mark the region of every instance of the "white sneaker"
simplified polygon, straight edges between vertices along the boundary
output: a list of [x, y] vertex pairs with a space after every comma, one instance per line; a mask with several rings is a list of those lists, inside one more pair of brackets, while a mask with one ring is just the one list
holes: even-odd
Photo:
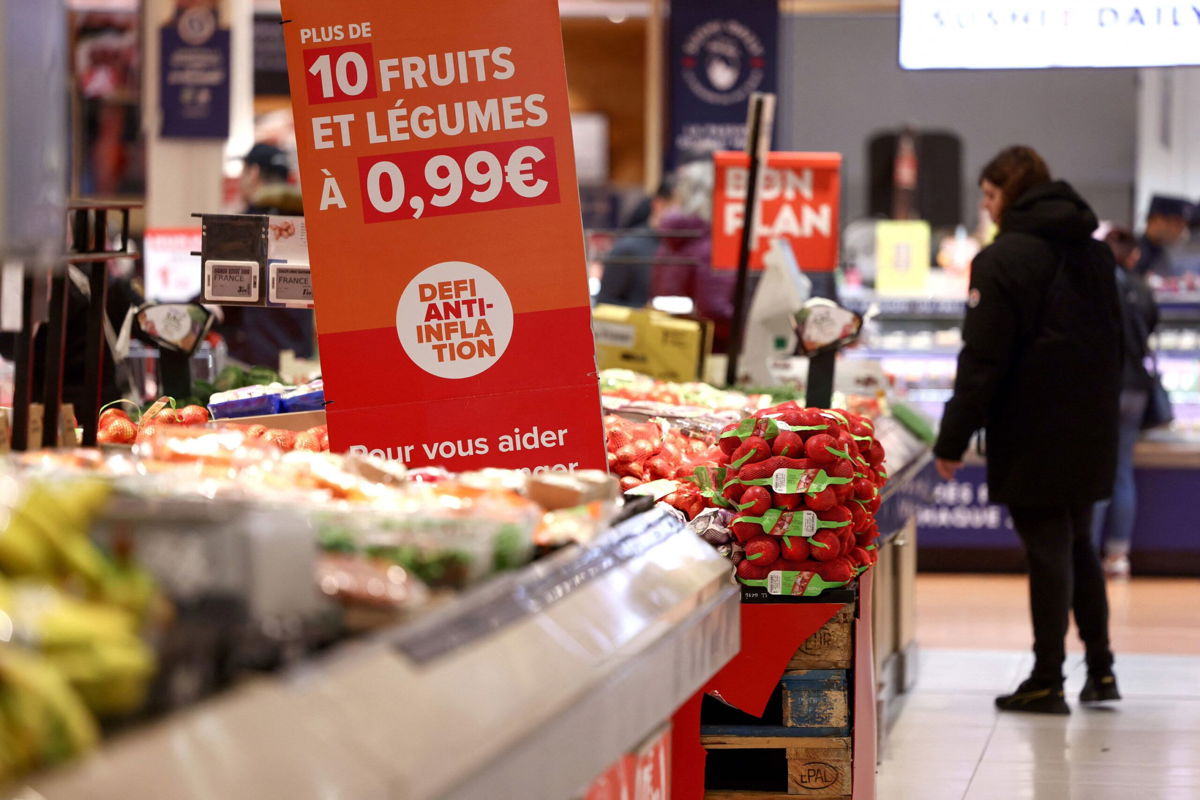
[[1127, 555], [1122, 554], [1106, 555], [1103, 560], [1103, 567], [1106, 577], [1113, 579], [1129, 579], [1131, 571], [1130, 562]]

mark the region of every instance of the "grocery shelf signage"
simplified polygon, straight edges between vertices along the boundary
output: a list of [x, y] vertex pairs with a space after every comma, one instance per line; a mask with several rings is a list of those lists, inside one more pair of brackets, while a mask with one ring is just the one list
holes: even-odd
[[[841, 155], [836, 153], [773, 152], [769, 154], [760, 192], [760, 210], [750, 268], [761, 271], [772, 240], [781, 238], [791, 243], [799, 267], [804, 271], [828, 272], [836, 269], [838, 253]], [[714, 269], [737, 269], [744, 221], [749, 161], [745, 152], [720, 152], [713, 155], [716, 168], [714, 190], [712, 258]]]
[[180, 3], [173, 19], [160, 29], [160, 100], [162, 120], [161, 133], [162, 137], [223, 139], [229, 136], [230, 116], [230, 90], [231, 34], [229, 28], [219, 28], [217, 9], [200, 5], [188, 7]]
[[152, 228], [145, 231], [143, 249], [145, 295], [148, 300], [160, 302], [188, 302], [201, 293], [201, 275], [196, 266], [196, 260], [192, 253], [200, 251], [202, 244], [202, 233], [199, 227], [180, 228]]
[[502, 4], [437, 0], [283, 0], [282, 9], [307, 224], [308, 250], [333, 449], [372, 454], [415, 465], [439, 464], [455, 469], [497, 467], [554, 470], [606, 467], [558, 7], [554, 0], [507, 0]]
[[903, 69], [1098, 67], [1144, 67], [1200, 64], [1200, 4], [1193, 2], [1109, 2], [1105, 0], [1049, 0], [1038, 3], [985, 0], [901, 0], [899, 58]]
[[775, 92], [777, 83], [779, 13], [778, 0], [690, 0], [671, 4], [669, 21], [670, 131], [667, 165], [671, 167], [723, 150], [744, 149], [748, 101], [753, 92]]
[[876, 267], [876, 289], [882, 296], [917, 296], [929, 293], [930, 259], [932, 237], [930, 224], [923, 220], [881, 220], [876, 223], [875, 239]]
[[962, 469], [954, 481], [934, 483], [931, 502], [918, 508], [917, 520], [923, 545], [967, 547], [993, 547], [1016, 542], [1011, 517], [1003, 507], [990, 502], [984, 467], [971, 465]]

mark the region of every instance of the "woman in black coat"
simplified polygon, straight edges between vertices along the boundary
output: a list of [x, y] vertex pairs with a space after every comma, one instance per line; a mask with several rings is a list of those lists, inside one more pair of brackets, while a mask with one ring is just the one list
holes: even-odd
[[999, 225], [998, 239], [975, 258], [953, 398], [947, 403], [934, 453], [940, 475], [952, 479], [975, 432], [983, 431], [990, 497], [1007, 505], [1029, 561], [1035, 664], [1031, 677], [1012, 694], [996, 698], [999, 709], [1069, 713], [1062, 691], [1066, 633], [1072, 607], [1087, 653], [1088, 680], [1081, 701], [1118, 700], [1108, 629], [1108, 608], [1103, 571], [1091, 540], [1092, 504], [1111, 495], [1116, 471], [1118, 402], [1122, 365], [1122, 334], [1112, 252], [1092, 235], [1099, 222], [1087, 203], [1064, 181], [1052, 181], [1043, 159], [1029, 147], [1013, 147], [1001, 152], [982, 171], [980, 182], [986, 208]]

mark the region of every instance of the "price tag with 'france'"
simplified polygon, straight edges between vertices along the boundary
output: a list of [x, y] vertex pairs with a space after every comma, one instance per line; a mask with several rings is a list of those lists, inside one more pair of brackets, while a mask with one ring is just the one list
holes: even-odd
[[282, 304], [292, 307], [313, 308], [313, 297], [311, 271], [307, 265], [294, 265], [271, 263], [269, 267], [269, 300], [273, 303]]
[[204, 300], [212, 302], [225, 302], [254, 303], [258, 302], [260, 293], [259, 280], [260, 269], [258, 263], [246, 261], [223, 261], [209, 260], [204, 264]]

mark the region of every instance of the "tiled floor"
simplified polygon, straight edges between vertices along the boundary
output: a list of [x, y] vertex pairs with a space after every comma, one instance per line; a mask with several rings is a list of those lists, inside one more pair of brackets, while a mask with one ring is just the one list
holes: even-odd
[[[1012, 688], [1029, 672], [1033, 658], [1027, 651], [1028, 629], [1012, 623], [1011, 614], [1027, 626], [1021, 579], [924, 576], [918, 579], [919, 637], [924, 645], [919, 681], [894, 728], [879, 773], [877, 800], [1200, 800], [1200, 619], [1200, 580], [1124, 585], [1124, 601], [1114, 591], [1114, 633], [1126, 625], [1131, 629], [1118, 636], [1118, 676], [1125, 699], [1107, 709], [1082, 709], [1075, 700], [1084, 678], [1080, 656], [1069, 657], [1068, 698], [1074, 709], [1069, 718], [997, 713], [992, 704], [993, 695]], [[951, 606], [935, 602], [938, 596], [982, 585], [988, 586]], [[967, 643], [964, 649], [945, 648], [958, 631]], [[1001, 632], [989, 638], [983, 630], [997, 622]], [[1156, 616], [1165, 593], [1174, 602]], [[979, 649], [987, 642], [1012, 649]], [[1169, 652], [1144, 652], [1157, 647]]]
[[[919, 576], [916, 595], [919, 640], [924, 647], [1028, 650], [1031, 641], [1026, 582], [1022, 576], [1004, 575], [951, 575], [923, 573]], [[1131, 581], [1109, 582], [1112, 636], [1117, 653], [1188, 653], [1200, 655], [1200, 580], [1156, 578], [1138, 578]], [[1067, 644], [1077, 652], [1083, 652], [1073, 633]]]

